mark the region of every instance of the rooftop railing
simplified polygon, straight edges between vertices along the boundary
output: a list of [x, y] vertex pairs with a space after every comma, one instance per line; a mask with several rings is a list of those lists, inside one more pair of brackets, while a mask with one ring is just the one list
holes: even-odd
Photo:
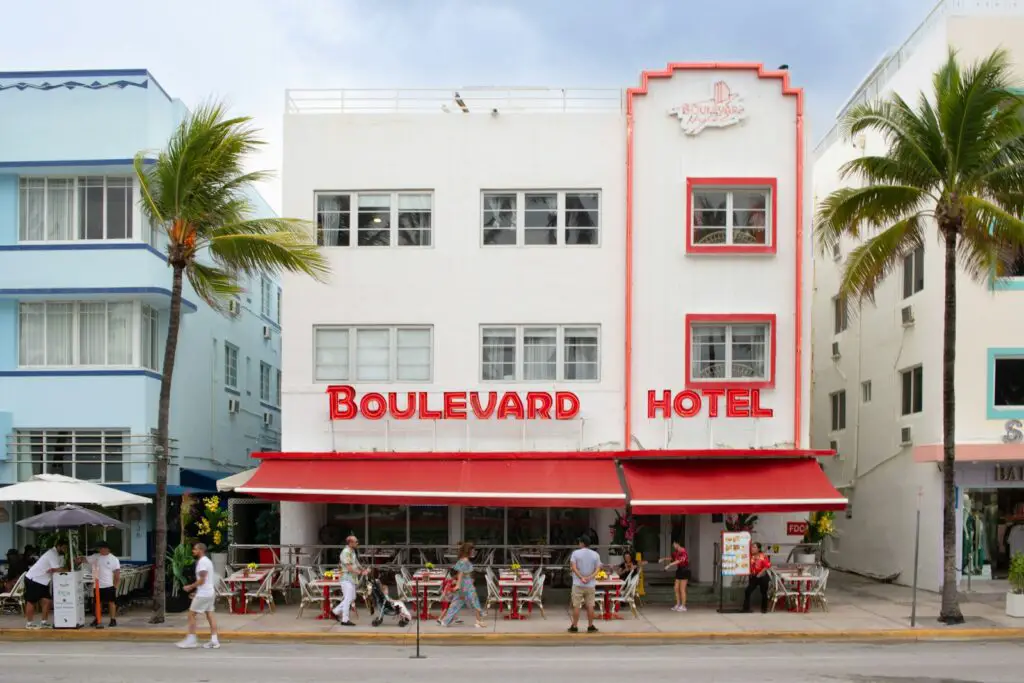
[[624, 91], [618, 89], [598, 88], [479, 87], [449, 89], [307, 89], [286, 91], [286, 110], [287, 114], [416, 113], [488, 114], [517, 113], [598, 113], [621, 112], [623, 108]]

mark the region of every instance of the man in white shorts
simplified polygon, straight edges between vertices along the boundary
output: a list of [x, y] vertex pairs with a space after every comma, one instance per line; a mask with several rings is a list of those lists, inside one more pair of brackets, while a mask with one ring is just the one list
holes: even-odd
[[211, 640], [202, 647], [209, 649], [216, 649], [220, 647], [214, 615], [216, 595], [215, 590], [215, 572], [213, 564], [206, 554], [207, 549], [204, 543], [196, 543], [193, 547], [193, 555], [196, 559], [196, 582], [183, 587], [186, 592], [196, 591], [188, 612], [188, 634], [185, 639], [178, 643], [177, 647], [184, 649], [192, 649], [198, 646], [196, 634], [197, 623], [197, 614], [205, 614], [210, 627]]

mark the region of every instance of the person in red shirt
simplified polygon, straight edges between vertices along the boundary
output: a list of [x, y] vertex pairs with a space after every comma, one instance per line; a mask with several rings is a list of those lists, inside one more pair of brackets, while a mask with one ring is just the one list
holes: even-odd
[[683, 612], [687, 611], [686, 605], [687, 599], [687, 586], [692, 574], [689, 565], [688, 552], [680, 542], [673, 542], [673, 551], [670, 558], [662, 558], [662, 561], [672, 560], [664, 569], [668, 570], [675, 569], [675, 575], [674, 590], [676, 603], [672, 611]]
[[768, 609], [768, 598], [770, 580], [769, 575], [771, 564], [769, 557], [763, 553], [761, 544], [756, 542], [752, 546], [749, 582], [744, 594], [743, 611], [749, 613], [751, 609], [750, 605], [753, 591], [760, 588], [761, 596], [761, 612], [766, 613]]

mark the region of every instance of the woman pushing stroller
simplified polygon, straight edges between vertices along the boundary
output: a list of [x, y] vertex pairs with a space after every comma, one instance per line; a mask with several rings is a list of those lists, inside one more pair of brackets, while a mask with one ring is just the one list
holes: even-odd
[[458, 559], [452, 570], [456, 573], [451, 601], [445, 613], [439, 620], [440, 624], [446, 627], [450, 625], [459, 611], [465, 606], [469, 606], [475, 611], [476, 617], [475, 628], [484, 628], [482, 621], [483, 615], [473, 578], [474, 569], [471, 559], [474, 548], [473, 542], [465, 542], [459, 547]]

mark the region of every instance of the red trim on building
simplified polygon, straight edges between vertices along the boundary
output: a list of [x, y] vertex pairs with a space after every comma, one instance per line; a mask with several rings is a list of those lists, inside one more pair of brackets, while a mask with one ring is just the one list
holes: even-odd
[[[685, 314], [685, 342], [686, 388], [721, 389], [736, 388], [755, 389], [774, 388], [776, 375], [777, 316], [773, 314]], [[767, 323], [770, 329], [769, 336], [769, 378], [765, 381], [723, 380], [719, 379], [703, 380], [694, 379], [691, 374], [692, 368], [692, 325], [704, 323], [734, 324], [753, 323]]]
[[[686, 252], [690, 254], [775, 254], [777, 250], [777, 214], [778, 194], [776, 178], [694, 178], [688, 177], [686, 183], [686, 214], [685, 218], [686, 236]], [[692, 201], [694, 188], [709, 186], [728, 190], [733, 188], [754, 187], [766, 188], [770, 190], [769, 223], [766, 228], [769, 232], [769, 243], [765, 245], [738, 245], [734, 244], [716, 245], [699, 245], [693, 243], [693, 227], [692, 220], [693, 210]]]
[[394, 460], [411, 462], [428, 461], [535, 461], [540, 460], [559, 461], [620, 460], [624, 461], [637, 460], [707, 459], [712, 460], [735, 459], [803, 459], [835, 456], [835, 451], [827, 450], [761, 449], [726, 449], [689, 449], [589, 451], [521, 452], [470, 452], [454, 451], [418, 452], [254, 452], [252, 458], [264, 461], [303, 461], [318, 460], [383, 461]]
[[634, 154], [633, 117], [634, 97], [647, 94], [650, 80], [654, 78], [669, 78], [677, 71], [732, 71], [755, 70], [760, 79], [776, 79], [780, 81], [783, 95], [796, 97], [796, 133], [795, 232], [795, 345], [793, 443], [797, 448], [802, 444], [803, 368], [803, 288], [804, 158], [804, 94], [802, 89], [791, 87], [788, 71], [765, 69], [761, 63], [670, 63], [664, 70], [642, 72], [640, 87], [626, 89], [626, 128], [627, 157], [626, 162], [626, 268], [625, 337], [625, 412], [623, 446], [627, 449], [632, 448], [632, 404], [633, 256], [633, 180]]

